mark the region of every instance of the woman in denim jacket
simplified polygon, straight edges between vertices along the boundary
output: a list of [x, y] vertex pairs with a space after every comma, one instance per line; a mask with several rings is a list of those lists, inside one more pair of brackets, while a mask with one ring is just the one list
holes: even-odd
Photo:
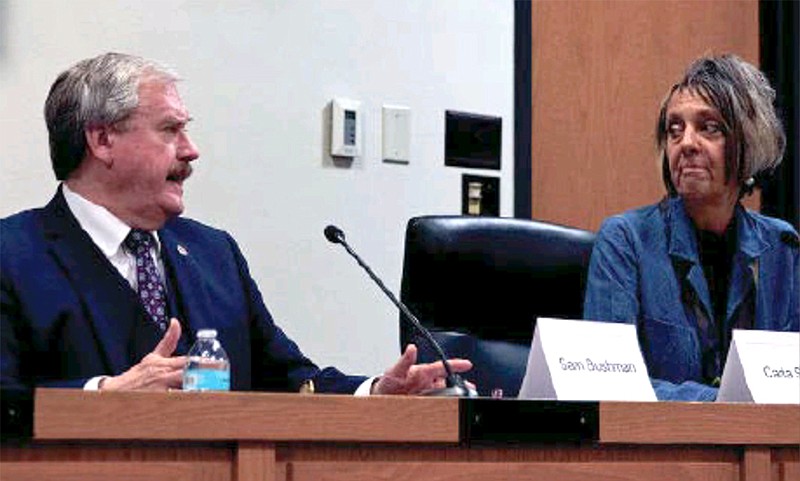
[[608, 218], [600, 228], [590, 264], [584, 310], [584, 319], [636, 323], [641, 347], [656, 394], [660, 400], [715, 400], [733, 329], [796, 331], [800, 330], [800, 260], [797, 232], [786, 222], [746, 210], [738, 201], [752, 190], [755, 175], [775, 168], [782, 159], [786, 139], [773, 107], [774, 91], [760, 71], [734, 55], [701, 58], [689, 66], [682, 80], [671, 88], [661, 105], [656, 131], [657, 147], [668, 197], [658, 203]]

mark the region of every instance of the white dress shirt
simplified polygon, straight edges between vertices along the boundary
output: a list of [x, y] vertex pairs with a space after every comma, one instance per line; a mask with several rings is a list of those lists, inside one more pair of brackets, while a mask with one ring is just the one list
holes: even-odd
[[[123, 277], [128, 281], [135, 292], [138, 288], [135, 255], [124, 246], [124, 241], [132, 229], [105, 208], [93, 203], [71, 190], [66, 184], [62, 184], [64, 197], [70, 210], [77, 220], [82, 229], [87, 233], [94, 243]], [[149, 232], [154, 236], [156, 249], [150, 251], [163, 283], [164, 280], [164, 267], [160, 255], [160, 241], [156, 231]]]

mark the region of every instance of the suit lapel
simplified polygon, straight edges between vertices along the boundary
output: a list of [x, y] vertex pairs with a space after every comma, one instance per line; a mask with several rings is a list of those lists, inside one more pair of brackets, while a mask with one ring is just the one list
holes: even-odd
[[139, 361], [142, 355], [154, 347], [160, 336], [153, 325], [152, 329], [142, 328], [144, 320], [144, 311], [135, 293], [95, 245], [71, 213], [60, 189], [43, 211], [43, 225], [49, 244], [49, 251], [62, 268], [72, 284], [79, 299], [86, 321], [91, 323], [97, 346], [104, 359], [109, 373], [120, 373]]
[[215, 326], [209, 319], [210, 311], [210, 297], [205, 287], [204, 278], [191, 249], [191, 243], [185, 239], [181, 239], [177, 233], [170, 229], [169, 224], [158, 232], [162, 243], [161, 255], [170, 285], [170, 291], [176, 305], [177, 312], [183, 315], [182, 324], [184, 328], [184, 333], [191, 340], [191, 333], [199, 329]]
[[[727, 302], [726, 319], [726, 328], [744, 328], [740, 324], [747, 321], [738, 316], [734, 317], [740, 306], [746, 299], [752, 289], [756, 289], [756, 295], [763, 290], [758, 289], [760, 257], [770, 248], [769, 243], [760, 236], [760, 231], [754, 223], [751, 217], [742, 206], [738, 204], [735, 212], [737, 227], [737, 250], [733, 256], [731, 270], [731, 283]], [[750, 319], [751, 326], [754, 321], [755, 311], [744, 313], [745, 317]]]
[[672, 199], [667, 206], [665, 222], [668, 232], [668, 250], [680, 282], [685, 285], [681, 289], [689, 289], [689, 298], [705, 319], [713, 319], [713, 314], [708, 286], [704, 276], [698, 253], [697, 240], [690, 220], [681, 202], [677, 199]]

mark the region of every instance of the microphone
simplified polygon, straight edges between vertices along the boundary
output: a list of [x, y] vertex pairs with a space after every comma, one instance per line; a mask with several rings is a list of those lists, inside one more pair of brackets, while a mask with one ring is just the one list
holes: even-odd
[[341, 244], [345, 249], [367, 273], [372, 280], [376, 283], [381, 290], [402, 313], [405, 319], [409, 321], [412, 325], [427, 341], [433, 348], [444, 367], [446, 374], [445, 380], [446, 388], [427, 390], [421, 394], [425, 395], [460, 397], [477, 397], [477, 392], [473, 389], [468, 387], [464, 381], [458, 374], [453, 372], [445, 354], [441, 347], [433, 337], [429, 330], [424, 327], [412, 312], [389, 291], [381, 280], [376, 276], [372, 270], [354, 251], [345, 240], [344, 231], [333, 225], [328, 225], [324, 230], [324, 234], [327, 240], [334, 244]]

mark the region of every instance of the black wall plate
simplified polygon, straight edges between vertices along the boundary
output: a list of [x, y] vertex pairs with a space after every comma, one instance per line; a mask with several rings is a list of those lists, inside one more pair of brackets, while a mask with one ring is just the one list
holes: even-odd
[[501, 153], [502, 119], [498, 117], [447, 110], [445, 114], [445, 165], [450, 166], [499, 170], [501, 166]]

